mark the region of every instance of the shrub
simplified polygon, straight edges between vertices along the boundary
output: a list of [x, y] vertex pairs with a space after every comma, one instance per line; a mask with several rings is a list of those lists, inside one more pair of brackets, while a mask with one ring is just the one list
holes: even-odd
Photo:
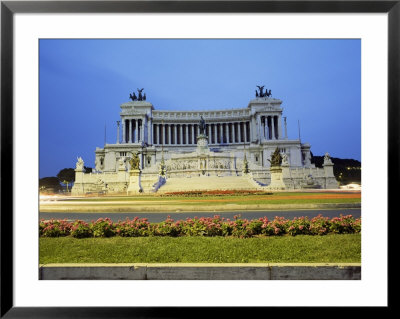
[[93, 235], [92, 231], [89, 225], [89, 224], [79, 220], [76, 220], [73, 224], [71, 230], [71, 236], [75, 237], [76, 238], [83, 238], [92, 237]]
[[292, 220], [287, 221], [286, 226], [286, 231], [289, 235], [293, 236], [300, 235], [309, 235], [310, 233], [310, 220], [306, 217], [301, 217], [299, 218], [295, 218]]
[[119, 221], [115, 226], [115, 232], [118, 236], [125, 237], [132, 237], [149, 236], [151, 233], [150, 224], [147, 220], [147, 218], [140, 219], [136, 216], [133, 220], [129, 220], [129, 218], [126, 219], [126, 221], [122, 222]]
[[163, 222], [150, 224], [146, 218], [139, 219], [137, 216], [132, 220], [127, 219], [123, 222], [114, 223], [108, 218], [101, 218], [89, 224], [79, 220], [72, 223], [65, 220], [41, 220], [39, 223], [39, 236], [46, 237], [72, 236], [76, 238], [121, 236], [121, 237], [158, 236], [232, 236], [241, 238], [245, 238], [262, 235], [267, 236], [275, 236], [288, 235], [292, 236], [301, 235], [324, 235], [330, 233], [338, 234], [361, 233], [361, 218], [355, 220], [352, 215], [341, 216], [330, 219], [319, 215], [310, 220], [308, 217], [301, 217], [290, 220], [276, 216], [271, 222], [265, 217], [253, 220], [242, 219], [239, 215], [234, 216], [234, 220], [221, 218], [218, 214], [213, 217], [205, 217], [174, 221], [170, 216]]
[[107, 218], [103, 219], [104, 218], [100, 218], [95, 222], [92, 221], [90, 228], [92, 232], [94, 237], [111, 237], [115, 235], [115, 226], [111, 220], [112, 219]]
[[361, 218], [359, 218], [355, 220], [353, 224], [353, 229], [355, 233], [360, 233], [361, 231]]
[[284, 217], [280, 217], [276, 216], [274, 220], [268, 225], [270, 227], [268, 227], [270, 234], [272, 230], [272, 235], [282, 235], [286, 233], [287, 226], [287, 222], [288, 222]]
[[352, 233], [356, 232], [354, 227], [358, 228], [358, 225], [355, 225], [355, 221], [352, 215], [348, 215], [344, 216], [340, 213], [340, 217], [336, 217], [331, 219], [330, 223], [330, 227], [329, 229], [332, 233], [341, 234], [348, 233]]
[[257, 219], [259, 220], [254, 220], [250, 221], [247, 227], [251, 236], [258, 235], [262, 233], [263, 227], [262, 229], [263, 223], [262, 219]]
[[238, 216], [234, 216], [235, 220], [231, 225], [233, 226], [232, 232], [232, 236], [238, 237], [241, 238], [247, 238], [252, 236], [252, 232], [251, 231], [249, 227], [248, 229], [249, 221], [246, 219], [239, 219], [240, 215]]
[[223, 235], [222, 225], [224, 221], [217, 214], [213, 218], [209, 217], [205, 217], [199, 218], [195, 217], [194, 219], [187, 218], [186, 221], [179, 221], [176, 223], [180, 228], [182, 234], [189, 236], [219, 236]]
[[46, 220], [41, 220], [39, 224], [39, 232], [40, 236], [47, 237], [53, 237], [68, 236], [70, 233], [71, 228], [71, 224], [69, 223], [65, 220], [57, 220], [51, 219], [53, 220], [44, 221]]
[[310, 228], [309, 226], [310, 234], [315, 235], [326, 235], [328, 232], [330, 226], [330, 222], [328, 217], [322, 217], [322, 215], [318, 215], [318, 216], [311, 219]]
[[166, 220], [160, 223], [156, 224], [152, 227], [152, 231], [154, 235], [159, 236], [170, 236], [175, 237], [179, 235], [180, 233], [180, 227], [179, 227], [175, 224], [173, 219], [171, 219], [169, 215]]

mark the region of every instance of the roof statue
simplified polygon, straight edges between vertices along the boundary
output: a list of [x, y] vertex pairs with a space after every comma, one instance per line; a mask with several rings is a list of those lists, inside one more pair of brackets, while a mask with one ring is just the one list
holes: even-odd
[[133, 101], [144, 101], [146, 100], [146, 96], [145, 92], [143, 95], [142, 93], [144, 89], [144, 88], [140, 89], [137, 89], [138, 93], [138, 95], [137, 97], [134, 91], [133, 94], [130, 94], [130, 99]]
[[268, 97], [272, 96], [271, 90], [267, 90], [267, 88], [265, 92], [263, 91], [265, 86], [258, 86], [256, 87], [260, 90], [259, 91], [258, 93], [256, 89], [256, 97]]

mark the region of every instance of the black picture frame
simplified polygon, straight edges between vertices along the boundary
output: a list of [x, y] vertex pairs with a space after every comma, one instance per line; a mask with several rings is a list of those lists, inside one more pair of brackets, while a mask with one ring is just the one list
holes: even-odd
[[[389, 212], [399, 211], [395, 192], [399, 177], [399, 127], [397, 123], [399, 117], [400, 91], [400, 1], [370, 1], [366, 0], [352, 1], [312, 1], [280, 1], [169, 1], [165, 1], [1, 1], [1, 182], [0, 186], [1, 194], [0, 235], [1, 267], [0, 292], [1, 301], [0, 316], [7, 318], [140, 318], [148, 317], [155, 318], [189, 318], [196, 313], [193, 309], [172, 307], [171, 308], [115, 307], [14, 307], [13, 301], [13, 197], [13, 16], [17, 13], [101, 13], [146, 12], [181, 13], [198, 12], [233, 12], [306, 13], [388, 13], [388, 19], [388, 131], [388, 191], [388, 229], [389, 233], [394, 224]], [[223, 317], [227, 309], [218, 308], [213, 310], [212, 316]], [[248, 314], [248, 309], [243, 308], [234, 310], [236, 315]], [[385, 310], [390, 309], [390, 297], [388, 303], [389, 307], [384, 307]]]

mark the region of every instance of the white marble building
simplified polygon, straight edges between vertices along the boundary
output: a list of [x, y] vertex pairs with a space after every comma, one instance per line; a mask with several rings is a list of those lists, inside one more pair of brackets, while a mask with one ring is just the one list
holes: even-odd
[[[301, 188], [310, 174], [319, 188], [337, 188], [336, 181], [332, 182], [333, 172], [329, 176], [331, 182], [327, 184], [324, 169], [315, 168], [311, 162], [310, 145], [297, 139], [289, 139], [287, 133], [286, 120], [283, 116], [282, 100], [264, 96], [261, 90], [257, 97], [249, 102], [247, 107], [206, 111], [158, 111], [149, 101], [137, 100], [121, 104], [120, 120], [117, 124], [117, 139], [115, 144], [107, 144], [102, 148], [95, 148], [95, 171], [91, 174], [85, 174], [81, 171], [77, 173], [75, 192], [81, 193], [83, 183], [89, 190], [101, 188], [110, 192], [117, 192], [127, 188], [129, 165], [129, 160], [134, 153], [139, 154], [142, 184], [148, 184], [149, 190], [168, 189], [168, 178], [195, 177], [243, 176], [244, 157], [246, 158], [253, 185], [268, 185], [270, 179], [269, 168], [271, 155], [277, 146], [284, 157], [289, 170], [286, 176], [292, 180], [288, 184], [288, 188]], [[163, 186], [159, 185], [155, 189], [154, 184], [158, 181], [160, 165], [162, 157], [165, 161], [167, 183]], [[201, 151], [197, 142], [200, 133], [199, 122], [202, 116], [205, 122], [205, 143], [206, 151]]]

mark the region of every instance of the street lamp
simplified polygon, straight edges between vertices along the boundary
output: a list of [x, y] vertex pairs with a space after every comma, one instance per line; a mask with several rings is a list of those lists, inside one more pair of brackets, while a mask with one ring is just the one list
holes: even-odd
[[69, 185], [69, 181], [64, 180], [63, 183], [64, 184], [66, 184], [67, 186], [67, 192], [69, 192], [68, 186]]

